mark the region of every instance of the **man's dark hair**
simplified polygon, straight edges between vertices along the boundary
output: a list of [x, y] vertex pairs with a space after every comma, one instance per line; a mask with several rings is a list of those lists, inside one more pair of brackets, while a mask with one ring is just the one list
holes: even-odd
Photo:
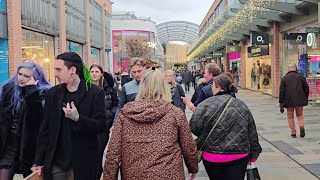
[[68, 70], [72, 67], [75, 67], [76, 69], [76, 74], [79, 75], [80, 78], [82, 78], [84, 77], [83, 70], [83, 64], [82, 59], [77, 53], [73, 52], [65, 52], [63, 53], [58, 55], [56, 59], [59, 59], [64, 61], [64, 65], [67, 66]]
[[83, 66], [82, 64], [66, 61], [64, 61], [64, 65], [67, 66], [68, 70], [72, 67], [75, 67], [76, 69], [76, 74], [79, 75], [80, 79], [81, 78], [85, 77], [83, 75]]

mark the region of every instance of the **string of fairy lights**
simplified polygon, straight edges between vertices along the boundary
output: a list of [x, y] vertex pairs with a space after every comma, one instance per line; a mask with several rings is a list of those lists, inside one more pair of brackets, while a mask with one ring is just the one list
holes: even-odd
[[[274, 0], [248, 0], [247, 4], [243, 4], [239, 11], [236, 15], [231, 17], [217, 30], [212, 34], [200, 45], [197, 48], [193, 49], [192, 53], [188, 56], [187, 60], [190, 60], [198, 56], [209, 49], [213, 44], [217, 44], [222, 41], [229, 35], [231, 34], [238, 29], [243, 27], [247, 25], [252, 22], [253, 18], [255, 18], [259, 10], [266, 7], [273, 6], [274, 2]], [[213, 27], [225, 14], [228, 10], [229, 7], [226, 7], [219, 17], [216, 18], [211, 25], [207, 30], [207, 31]]]

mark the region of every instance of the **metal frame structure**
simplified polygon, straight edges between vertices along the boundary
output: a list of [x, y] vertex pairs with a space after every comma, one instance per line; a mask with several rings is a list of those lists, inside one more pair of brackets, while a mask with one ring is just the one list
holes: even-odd
[[190, 22], [184, 21], [171, 21], [159, 24], [156, 26], [157, 30], [157, 34], [159, 41], [163, 44], [167, 43], [171, 41], [180, 41], [188, 43], [190, 45], [194, 43], [198, 38], [199, 30], [199, 25]]

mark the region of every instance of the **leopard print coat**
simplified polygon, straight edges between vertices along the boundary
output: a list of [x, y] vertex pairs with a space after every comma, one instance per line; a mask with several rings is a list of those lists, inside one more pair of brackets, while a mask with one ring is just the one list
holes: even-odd
[[168, 102], [161, 101], [157, 102], [153, 101], [142, 100], [128, 103], [121, 111], [112, 133], [110, 142], [106, 156], [103, 179], [106, 180], [116, 180], [118, 175], [119, 167], [121, 171], [121, 179], [126, 180], [162, 180], [166, 179], [185, 180], [183, 162], [183, 158], [190, 173], [198, 173], [198, 165], [196, 151], [196, 145], [192, 137], [189, 125], [183, 112], [178, 108]]

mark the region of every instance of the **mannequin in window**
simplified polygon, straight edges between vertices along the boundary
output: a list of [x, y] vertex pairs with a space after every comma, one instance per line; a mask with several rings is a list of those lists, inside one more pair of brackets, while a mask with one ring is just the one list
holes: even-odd
[[254, 62], [252, 67], [251, 74], [251, 87], [254, 87], [256, 83], [257, 72], [257, 68], [255, 63]]

